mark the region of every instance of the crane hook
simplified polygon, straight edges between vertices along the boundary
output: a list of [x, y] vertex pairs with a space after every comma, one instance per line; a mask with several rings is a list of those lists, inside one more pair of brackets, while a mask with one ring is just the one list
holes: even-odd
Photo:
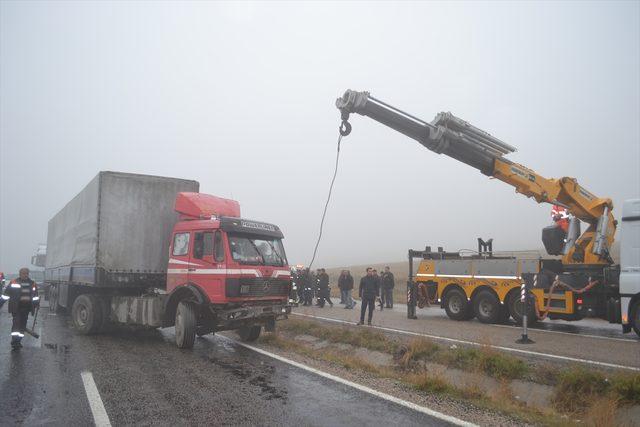
[[351, 125], [350, 124], [347, 120], [343, 120], [339, 128], [340, 135], [345, 136], [349, 135], [352, 129]]

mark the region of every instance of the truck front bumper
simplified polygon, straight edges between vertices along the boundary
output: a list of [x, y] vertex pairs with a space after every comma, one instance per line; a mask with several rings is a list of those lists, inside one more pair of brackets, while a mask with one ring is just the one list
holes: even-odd
[[221, 310], [213, 307], [210, 308], [214, 319], [213, 330], [218, 331], [236, 329], [247, 324], [258, 325], [260, 324], [269, 327], [277, 320], [286, 319], [291, 312], [291, 306], [284, 303], [278, 303], [270, 305], [248, 306], [237, 308]]

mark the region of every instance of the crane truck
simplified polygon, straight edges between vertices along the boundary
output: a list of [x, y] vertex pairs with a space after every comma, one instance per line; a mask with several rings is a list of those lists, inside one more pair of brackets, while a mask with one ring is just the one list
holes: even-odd
[[52, 311], [69, 309], [75, 330], [83, 334], [101, 333], [111, 323], [157, 328], [175, 327], [175, 338], [178, 348], [192, 348], [195, 337], [223, 330], [237, 330], [242, 340], [252, 341], [258, 338], [262, 329], [274, 330], [276, 320], [286, 318], [291, 309], [288, 302], [291, 285], [290, 272], [282, 242], [283, 234], [277, 225], [241, 218], [239, 202], [198, 192], [200, 183], [190, 180], [114, 172], [101, 172], [48, 223], [45, 281], [50, 286], [49, 306]]
[[[522, 281], [532, 282], [529, 294], [534, 301], [526, 314], [529, 319], [561, 319], [573, 321], [588, 317], [604, 318], [613, 323], [621, 323], [625, 334], [633, 329], [640, 337], [640, 199], [625, 201], [622, 215], [620, 264], [615, 264], [610, 252], [618, 224], [614, 217], [612, 199], [597, 197], [571, 177], [547, 178], [527, 167], [509, 160], [505, 156], [515, 151], [514, 147], [448, 112], [439, 113], [432, 122], [427, 122], [394, 107], [364, 92], [348, 90], [335, 102], [342, 119], [340, 132], [343, 137], [351, 133], [350, 114], [355, 113], [369, 117], [417, 141], [431, 151], [449, 156], [515, 188], [516, 192], [532, 198], [539, 203], [548, 203], [564, 207], [570, 215], [568, 231], [554, 225], [542, 229], [542, 240], [548, 254], [559, 258], [497, 256], [491, 249], [492, 243], [479, 240], [479, 251], [472, 256], [464, 256], [461, 252], [431, 251], [430, 246], [423, 250], [409, 250], [408, 317], [415, 318], [416, 307], [438, 302], [453, 320], [467, 320], [476, 317], [480, 322], [491, 323], [505, 321], [510, 317], [521, 323], [525, 310], [520, 293]], [[413, 270], [413, 258], [421, 258], [415, 276]], [[585, 231], [580, 231], [582, 222], [587, 225]]]

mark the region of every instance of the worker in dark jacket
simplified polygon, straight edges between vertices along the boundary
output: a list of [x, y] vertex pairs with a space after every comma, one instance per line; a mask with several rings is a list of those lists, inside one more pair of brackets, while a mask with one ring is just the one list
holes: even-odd
[[381, 280], [382, 291], [381, 294], [382, 301], [385, 305], [386, 308], [393, 308], [393, 290], [395, 285], [394, 276], [390, 271], [390, 267], [386, 266], [384, 272], [382, 273]]
[[379, 295], [376, 299], [379, 305], [380, 309], [380, 311], [382, 311], [384, 306], [383, 303], [383, 299], [382, 284], [381, 277], [378, 273], [376, 269], [373, 269], [373, 276], [375, 279], [377, 283], [377, 287], [379, 291]]
[[327, 301], [332, 308], [333, 304], [330, 298], [329, 277], [324, 268], [321, 268], [318, 277], [318, 283], [319, 295], [318, 299], [320, 308], [321, 307], [322, 309]]
[[351, 309], [356, 305], [351, 296], [354, 285], [353, 277], [348, 270], [343, 270], [338, 280], [338, 285], [340, 289], [342, 299], [345, 305], [345, 309]]
[[379, 282], [373, 274], [372, 268], [367, 268], [366, 276], [361, 278], [359, 288], [359, 296], [361, 299], [361, 313], [359, 325], [363, 325], [365, 313], [368, 306], [368, 325], [371, 325], [374, 307], [376, 298], [379, 296]]
[[308, 268], [305, 268], [302, 273], [302, 280], [301, 278], [303, 289], [303, 306], [311, 306], [313, 303], [313, 287], [315, 286], [314, 279], [311, 274]]
[[0, 307], [8, 301], [9, 303], [8, 309], [13, 317], [11, 336], [11, 345], [15, 351], [22, 347], [21, 342], [27, 325], [27, 321], [29, 313], [34, 314], [36, 309], [39, 305], [39, 298], [35, 282], [29, 278], [29, 271], [26, 267], [19, 270], [19, 277], [11, 281], [6, 287], [0, 299]]

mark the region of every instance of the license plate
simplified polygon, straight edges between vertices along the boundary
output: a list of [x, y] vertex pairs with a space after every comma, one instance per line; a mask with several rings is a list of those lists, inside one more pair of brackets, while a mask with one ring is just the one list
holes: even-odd
[[248, 285], [241, 285], [240, 288], [240, 293], [242, 294], [246, 294], [250, 292], [250, 286]]

